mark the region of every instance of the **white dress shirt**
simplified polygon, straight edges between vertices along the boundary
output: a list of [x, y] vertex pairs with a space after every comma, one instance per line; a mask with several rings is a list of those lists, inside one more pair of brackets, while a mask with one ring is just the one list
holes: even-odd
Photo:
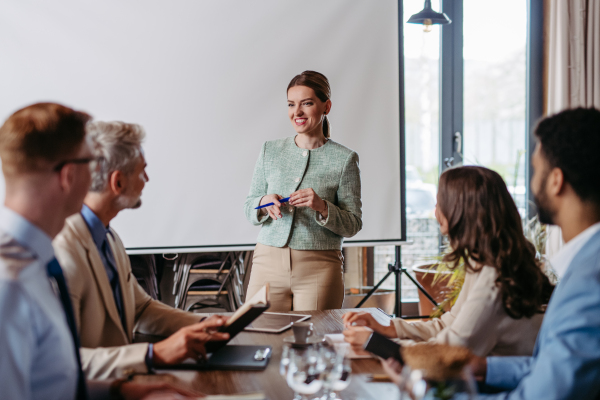
[[559, 252], [557, 254], [550, 258], [550, 263], [556, 274], [559, 279], [563, 277], [572, 261], [576, 255], [594, 234], [600, 230], [600, 222], [589, 227], [567, 243], [563, 245]]
[[23, 217], [9, 209], [1, 206], [0, 211], [0, 397], [4, 399], [21, 399], [67, 400], [75, 398], [76, 393], [78, 370], [73, 341], [60, 300], [54, 290], [53, 283], [47, 275], [47, 263], [55, 257], [50, 237]]

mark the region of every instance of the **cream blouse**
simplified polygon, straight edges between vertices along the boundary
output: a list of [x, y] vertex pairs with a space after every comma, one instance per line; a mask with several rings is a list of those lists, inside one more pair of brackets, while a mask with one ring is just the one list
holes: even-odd
[[421, 321], [409, 323], [401, 319], [392, 320], [399, 338], [409, 341], [402, 340], [403, 344], [426, 341], [463, 346], [468, 348], [475, 354], [479, 356], [501, 355], [506, 356], [532, 356], [535, 341], [543, 319], [543, 314], [537, 314], [530, 318], [514, 319], [507, 315], [503, 308], [500, 290], [495, 283], [497, 273], [494, 267], [485, 266], [479, 271], [466, 273], [464, 285], [455, 304], [450, 311], [437, 318], [427, 321]]

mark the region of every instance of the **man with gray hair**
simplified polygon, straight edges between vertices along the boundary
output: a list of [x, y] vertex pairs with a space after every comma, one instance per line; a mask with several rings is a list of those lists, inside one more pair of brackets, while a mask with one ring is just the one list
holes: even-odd
[[[141, 144], [146, 134], [139, 125], [120, 122], [96, 122], [88, 124], [87, 130], [98, 159], [92, 165], [92, 182], [81, 212], [68, 218], [63, 229], [53, 242], [56, 255], [62, 266], [68, 282], [77, 326], [80, 332], [82, 368], [88, 378], [104, 379], [131, 373], [145, 373], [154, 366], [177, 364], [190, 357], [197, 358], [205, 355], [204, 343], [210, 340], [226, 340], [229, 336], [216, 330], [227, 321], [224, 317], [212, 317], [203, 321], [197, 315], [170, 307], [148, 296], [132, 275], [130, 263], [123, 244], [116, 233], [108, 226], [121, 210], [141, 207], [141, 193], [149, 177], [145, 171], [146, 163]], [[134, 330], [139, 333], [170, 337], [153, 345], [146, 343], [132, 343]]]

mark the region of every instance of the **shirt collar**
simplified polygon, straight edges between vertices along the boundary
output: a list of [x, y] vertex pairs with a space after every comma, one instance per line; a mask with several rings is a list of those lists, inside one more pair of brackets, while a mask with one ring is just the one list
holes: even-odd
[[107, 227], [104, 226], [102, 222], [92, 210], [88, 206], [84, 204], [81, 211], [82, 216], [87, 225], [92, 237], [95, 244], [98, 249], [101, 249], [104, 242], [106, 238], [108, 231]]
[[563, 277], [572, 261], [577, 254], [592, 237], [596, 233], [600, 230], [600, 221], [588, 228], [564, 245], [558, 253], [550, 259], [550, 263], [559, 279]]
[[4, 206], [0, 206], [0, 228], [14, 239], [20, 244], [33, 252], [41, 263], [46, 264], [54, 258], [54, 251], [52, 245], [52, 239], [38, 227], [16, 212]]

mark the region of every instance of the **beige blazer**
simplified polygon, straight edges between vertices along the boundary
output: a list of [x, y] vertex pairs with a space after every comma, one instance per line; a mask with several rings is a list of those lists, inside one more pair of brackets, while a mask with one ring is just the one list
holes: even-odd
[[[513, 319], [506, 314], [503, 308], [501, 296], [499, 289], [495, 284], [497, 274], [495, 268], [486, 266], [477, 272], [467, 272], [464, 284], [456, 302], [450, 311], [435, 319], [410, 323], [400, 319], [392, 319], [400, 339], [408, 339], [412, 341], [430, 341], [467, 347], [475, 354], [479, 356], [497, 355], [506, 356], [532, 356], [535, 341], [543, 319], [543, 314], [537, 314], [530, 318]], [[406, 344], [411, 343], [402, 341]]]
[[153, 299], [141, 288], [132, 274], [130, 263], [123, 244], [113, 230], [114, 240], [108, 235], [109, 243], [113, 252], [120, 281], [126, 325], [124, 330], [117, 309], [107, 274], [98, 251], [83, 217], [78, 213], [68, 218], [63, 229], [53, 242], [56, 256], [62, 267], [68, 284], [78, 330], [80, 334], [82, 367], [88, 379], [105, 379], [111, 377], [117, 377], [133, 372], [147, 373], [145, 358], [148, 348], [148, 343], [132, 344], [134, 330], [144, 334], [167, 336], [186, 326], [199, 321], [199, 317], [194, 314], [175, 309]]

